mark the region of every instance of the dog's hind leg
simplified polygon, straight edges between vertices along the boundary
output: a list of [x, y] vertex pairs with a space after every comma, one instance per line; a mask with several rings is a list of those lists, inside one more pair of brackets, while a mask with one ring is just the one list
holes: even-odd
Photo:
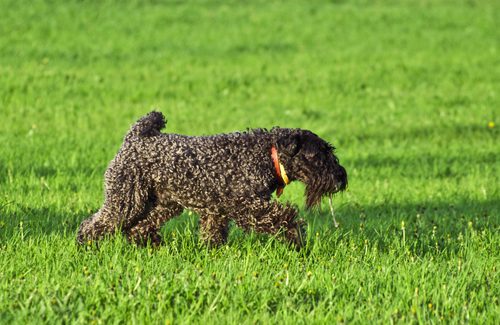
[[125, 231], [129, 240], [139, 245], [145, 245], [149, 242], [154, 246], [160, 245], [163, 242], [159, 231], [162, 225], [170, 219], [181, 214], [184, 208], [177, 203], [172, 201], [170, 202], [158, 202], [148, 211], [143, 216], [141, 220], [140, 220], [129, 229]]
[[111, 235], [117, 231], [125, 230], [130, 228], [144, 212], [149, 198], [149, 192], [144, 179], [141, 175], [137, 173], [137, 169], [121, 170], [116, 174], [111, 166], [106, 173], [106, 179], [105, 202], [99, 211], [89, 218], [83, 221], [80, 226], [77, 237], [77, 242], [81, 244], [100, 239], [107, 235]]

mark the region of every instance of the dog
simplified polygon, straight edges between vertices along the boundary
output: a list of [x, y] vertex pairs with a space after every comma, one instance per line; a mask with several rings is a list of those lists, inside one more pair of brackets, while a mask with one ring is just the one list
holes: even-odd
[[253, 230], [261, 233], [278, 234], [297, 248], [304, 245], [305, 231], [304, 222], [297, 220], [298, 210], [288, 203], [282, 204], [272, 198], [272, 194], [281, 195], [285, 186], [294, 181], [304, 182], [306, 189], [306, 207], [311, 208], [321, 203], [321, 198], [346, 189], [348, 183], [346, 171], [334, 153], [334, 147], [309, 130], [274, 127], [270, 130], [256, 129], [240, 132], [207, 136], [189, 136], [159, 132], [167, 125], [162, 113], [153, 111], [137, 121], [126, 135], [119, 151], [109, 165], [105, 173], [105, 198], [103, 206], [93, 215], [80, 224], [76, 241], [81, 244], [97, 241], [107, 235], [121, 230], [132, 243], [158, 245], [163, 241], [158, 231], [165, 222], [188, 209], [198, 214], [200, 218], [200, 238], [210, 246], [219, 246], [227, 241], [229, 220], [233, 220], [236, 225], [247, 231]]

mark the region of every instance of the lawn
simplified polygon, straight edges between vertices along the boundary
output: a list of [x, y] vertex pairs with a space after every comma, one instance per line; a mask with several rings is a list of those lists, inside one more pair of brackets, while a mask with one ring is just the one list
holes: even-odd
[[[0, 277], [0, 324], [61, 323], [101, 324], [114, 323], [208, 324], [249, 323], [459, 323], [496, 324], [500, 318], [500, 3], [494, 0], [262, 1], [0, 1]], [[188, 211], [161, 229], [167, 243], [159, 249], [138, 248], [119, 237], [104, 241], [98, 250], [82, 250], [74, 243], [79, 223], [99, 208], [103, 199], [103, 174], [132, 122], [154, 108], [163, 112], [169, 120], [165, 132], [199, 135], [276, 126], [308, 128], [333, 144], [349, 176], [349, 190], [333, 198], [339, 227], [335, 228], [325, 199], [320, 210], [304, 210], [303, 185], [292, 183], [278, 200], [296, 203], [309, 226], [306, 248], [297, 253], [277, 239], [232, 228], [227, 246], [210, 250], [198, 241], [197, 216]]]

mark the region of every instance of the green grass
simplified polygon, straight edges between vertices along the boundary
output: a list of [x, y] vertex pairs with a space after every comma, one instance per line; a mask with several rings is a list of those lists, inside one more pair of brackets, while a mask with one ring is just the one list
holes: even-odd
[[[40, 1], [0, 1], [0, 44], [0, 323], [291, 323], [496, 323], [500, 318], [500, 153], [499, 149], [500, 75], [500, 3], [496, 1], [294, 1], [286, 2], [200, 1], [188, 2]], [[155, 107], [168, 117], [167, 131], [197, 135], [276, 125], [309, 129], [333, 143], [349, 175], [349, 191], [333, 199], [341, 229], [334, 229], [326, 201], [320, 211], [304, 212], [302, 184], [289, 185], [280, 200], [296, 203], [308, 225], [307, 248], [297, 253], [271, 237], [245, 233], [233, 226], [227, 246], [211, 251], [198, 242], [197, 217], [186, 212], [162, 230], [169, 243], [157, 250], [133, 247], [121, 237], [104, 242], [99, 250], [83, 251], [74, 244], [77, 224], [101, 206], [104, 169], [117, 150], [131, 122]]]

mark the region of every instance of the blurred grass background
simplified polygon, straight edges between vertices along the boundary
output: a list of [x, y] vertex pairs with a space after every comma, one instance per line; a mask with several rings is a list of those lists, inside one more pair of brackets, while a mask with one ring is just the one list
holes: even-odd
[[[311, 247], [317, 247], [317, 254], [300, 257], [277, 244], [274, 266], [251, 258], [268, 239], [244, 235], [238, 230], [232, 231], [228, 251], [211, 268], [221, 268], [241, 254], [268, 276], [249, 280], [247, 291], [255, 293], [274, 285], [267, 280], [289, 259], [312, 264], [344, 254], [345, 260], [357, 259], [366, 247], [405, 254], [409, 250], [435, 271], [421, 275], [445, 307], [434, 274], [448, 275], [447, 263], [433, 267], [432, 260], [447, 252], [447, 262], [461, 260], [459, 239], [468, 233], [471, 244], [464, 250], [489, 271], [475, 291], [465, 275], [456, 276], [457, 293], [442, 313], [428, 311], [427, 301], [393, 314], [395, 300], [363, 301], [365, 307], [357, 307], [356, 300], [346, 294], [336, 308], [329, 305], [338, 298], [319, 290], [332, 285], [310, 280], [319, 293], [304, 306], [318, 306], [314, 321], [367, 321], [367, 317], [388, 321], [466, 320], [462, 301], [472, 291], [487, 303], [470, 305], [475, 315], [485, 322], [499, 317], [497, 267], [500, 244], [499, 142], [500, 8], [499, 1], [360, 1], [18, 1], [0, 0], [0, 46], [0, 240], [3, 263], [11, 266], [0, 272], [1, 284], [0, 316], [8, 320], [25, 320], [41, 311], [20, 308], [30, 296], [27, 292], [15, 294], [9, 283], [29, 271], [36, 277], [58, 266], [43, 259], [69, 247], [67, 262], [77, 252], [72, 239], [80, 221], [101, 206], [104, 170], [120, 146], [124, 133], [136, 119], [154, 108], [162, 111], [168, 118], [167, 132], [197, 135], [275, 126], [308, 128], [335, 145], [341, 161], [349, 173], [349, 191], [334, 200], [341, 228], [335, 231], [325, 210], [301, 215], [309, 221]], [[151, 277], [167, 256], [190, 270], [182, 261], [211, 259], [197, 244], [195, 219], [187, 214], [164, 229], [168, 237], [180, 233], [181, 256], [167, 246], [156, 255], [159, 262], [148, 269]], [[273, 318], [268, 310], [283, 311], [290, 307], [276, 297], [290, 297], [291, 293], [268, 291], [266, 298], [277, 300], [275, 307], [243, 307], [217, 319], [229, 322], [254, 311], [253, 321], [308, 320], [306, 312]], [[395, 298], [413, 294], [414, 287], [405, 289], [401, 282], [413, 278], [403, 264], [384, 254], [380, 264], [408, 276], [406, 280], [395, 280], [396, 289], [381, 279], [382, 286], [367, 297], [386, 294]], [[321, 266], [325, 277], [332, 272], [378, 277], [375, 270], [365, 269], [361, 259], [354, 274], [348, 264]], [[191, 314], [193, 320], [205, 320], [213, 308], [232, 311], [231, 300], [219, 305], [210, 301]], [[82, 264], [97, 274], [102, 266], [87, 254], [68, 273], [80, 280]], [[107, 319], [104, 313], [86, 316], [79, 321], [103, 321], [133, 315], [133, 310], [125, 309], [120, 312], [111, 308]], [[104, 250], [105, 260], [125, 250], [127, 258], [140, 261], [146, 253], [126, 246]], [[302, 206], [302, 185], [293, 183], [281, 199]], [[89, 310], [89, 301], [69, 298], [62, 310]], [[50, 291], [54, 280], [72, 286], [67, 274], [41, 281], [55, 297], [68, 295]], [[171, 320], [190, 313], [189, 308], [172, 306]], [[35, 259], [47, 264], [36, 272], [28, 263], [39, 247]], [[137, 309], [149, 315], [151, 322], [164, 318], [145, 306]], [[402, 228], [406, 231], [411, 248], [399, 247]], [[25, 291], [40, 284], [29, 282], [18, 286]], [[156, 301], [142, 284], [146, 301]], [[52, 322], [62, 315], [57, 312], [44, 320]], [[133, 281], [137, 278], [133, 271], [125, 275]], [[345, 278], [348, 289], [355, 280]], [[175, 272], [169, 263], [164, 265], [165, 269]], [[472, 239], [471, 230], [481, 234]], [[488, 282], [490, 291], [481, 291]], [[302, 306], [292, 299], [292, 307]], [[109, 297], [105, 291], [99, 297]]]

